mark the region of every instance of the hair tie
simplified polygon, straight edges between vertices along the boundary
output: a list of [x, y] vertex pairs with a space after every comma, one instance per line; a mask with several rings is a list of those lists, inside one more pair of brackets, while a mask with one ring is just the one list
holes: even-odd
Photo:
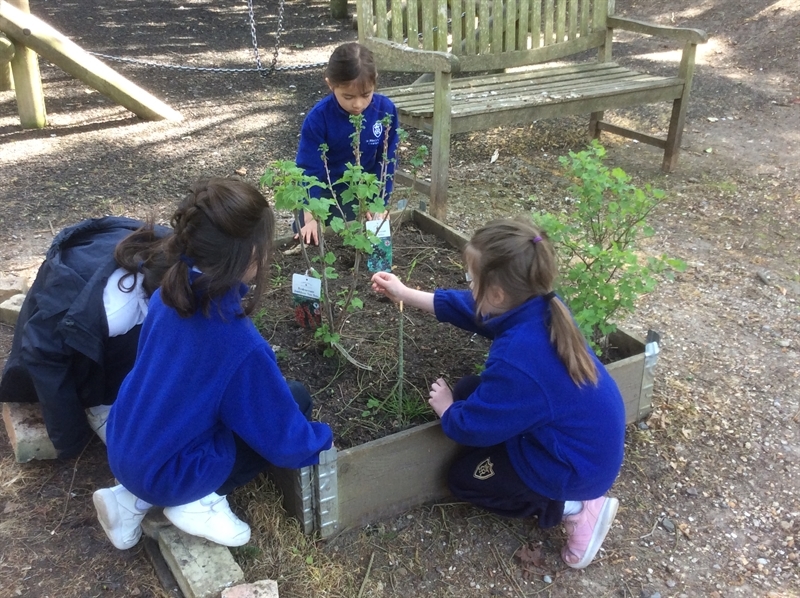
[[542, 241], [542, 237], [538, 235], [536, 235], [531, 241], [534, 245], [539, 242]]
[[139, 261], [137, 265], [137, 272], [139, 273], [143, 273], [144, 266], [145, 262], [144, 260], [140, 261]]
[[551, 291], [546, 294], [542, 296], [545, 301], [545, 302], [549, 304], [552, 299], [556, 297], [556, 293], [553, 291]]
[[184, 254], [180, 254], [179, 258], [182, 262], [186, 264], [189, 269], [193, 268], [194, 266], [194, 259], [190, 258]]

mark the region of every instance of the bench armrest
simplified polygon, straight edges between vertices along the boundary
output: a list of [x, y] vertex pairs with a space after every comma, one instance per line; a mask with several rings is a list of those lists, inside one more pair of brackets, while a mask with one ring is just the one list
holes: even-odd
[[708, 42], [708, 36], [705, 31], [697, 29], [675, 27], [656, 25], [637, 20], [612, 16], [607, 17], [607, 24], [609, 28], [616, 28], [624, 30], [647, 35], [664, 37], [676, 40], [681, 42], [698, 44]]
[[381, 65], [381, 70], [398, 70], [406, 72], [434, 72], [457, 73], [460, 68], [457, 56], [447, 52], [421, 50], [409, 47], [402, 44], [379, 38], [368, 37], [362, 42], [370, 48], [375, 56], [377, 63]]

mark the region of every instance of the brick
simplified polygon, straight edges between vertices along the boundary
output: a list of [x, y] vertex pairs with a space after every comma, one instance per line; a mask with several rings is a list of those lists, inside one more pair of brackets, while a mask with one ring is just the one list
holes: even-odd
[[163, 556], [174, 576], [185, 598], [217, 598], [224, 589], [244, 581], [244, 573], [235, 561], [227, 547], [185, 533], [172, 526], [158, 528], [158, 542]]
[[0, 322], [11, 325], [15, 325], [19, 315], [22, 304], [25, 298], [25, 294], [16, 294], [5, 300], [0, 303]]
[[56, 451], [48, 436], [42, 416], [39, 403], [3, 403], [3, 418], [8, 436], [17, 462], [23, 463], [36, 459], [43, 460], [57, 458]]
[[25, 294], [29, 288], [26, 280], [18, 276], [10, 275], [0, 275], [0, 302], [4, 301], [17, 294]]
[[242, 584], [222, 591], [221, 598], [279, 598], [277, 581], [273, 580], [262, 580], [248, 584]]

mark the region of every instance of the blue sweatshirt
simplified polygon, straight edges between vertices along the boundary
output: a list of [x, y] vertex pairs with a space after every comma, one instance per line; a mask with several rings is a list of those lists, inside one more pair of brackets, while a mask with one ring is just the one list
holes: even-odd
[[437, 291], [434, 296], [435, 313], [438, 319], [493, 339], [480, 385], [466, 400], [456, 402], [444, 413], [441, 422], [445, 434], [458, 443], [469, 446], [491, 446], [504, 443], [516, 472], [530, 489], [553, 500], [590, 500], [606, 494], [619, 473], [623, 457], [625, 418], [623, 401], [616, 384], [600, 362], [595, 358], [599, 378], [597, 386], [587, 384], [579, 387], [572, 380], [549, 340], [549, 308], [542, 297], [532, 298], [517, 308], [484, 321], [482, 325], [476, 324], [474, 301], [469, 291]]
[[123, 383], [109, 416], [107, 431], [109, 465], [117, 480], [136, 496], [158, 506], [174, 506], [194, 501], [213, 492], [227, 480], [235, 460], [234, 432], [268, 461], [280, 467], [295, 468], [318, 463], [319, 452], [332, 446], [332, 432], [326, 424], [307, 421], [294, 400], [276, 362], [275, 354], [248, 318], [236, 316], [242, 312], [240, 301], [248, 287], [233, 289], [219, 301], [219, 310], [212, 304], [208, 319], [199, 312], [188, 318], [181, 318], [176, 311], [162, 303], [160, 290], [153, 295], [140, 337], [136, 363]]
[[[320, 144], [328, 144], [327, 160], [332, 184], [340, 179], [348, 163], [354, 163], [355, 159], [352, 147], [351, 137], [355, 130], [349, 119], [351, 115], [341, 108], [332, 92], [316, 104], [306, 117], [302, 126], [296, 162], [304, 171], [306, 175], [317, 177], [320, 181], [327, 184], [327, 178], [320, 152]], [[398, 119], [396, 107], [387, 97], [374, 93], [370, 104], [363, 113], [364, 121], [360, 139], [361, 165], [365, 171], [380, 177], [386, 132], [380, 121], [387, 115], [392, 116], [387, 153], [385, 199], [389, 199], [393, 186], [392, 176], [395, 170], [395, 158], [398, 141]], [[320, 197], [325, 190], [317, 186], [310, 189], [312, 197]], [[338, 184], [335, 188], [337, 199], [341, 200], [341, 193], [345, 186]]]

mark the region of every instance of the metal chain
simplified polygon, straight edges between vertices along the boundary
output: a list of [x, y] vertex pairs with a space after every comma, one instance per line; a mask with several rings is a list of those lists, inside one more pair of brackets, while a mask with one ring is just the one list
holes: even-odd
[[256, 68], [233, 68], [211, 67], [199, 67], [167, 64], [130, 58], [109, 55], [93, 52], [87, 53], [112, 61], [166, 69], [220, 73], [246, 73], [257, 72], [264, 78], [276, 72], [289, 71], [299, 71], [319, 68], [326, 66], [325, 62], [277, 67], [281, 37], [283, 32], [284, 4], [285, 0], [279, 0], [278, 18], [273, 55], [269, 69], [263, 67], [259, 53], [253, 4], [253, 0], [247, 0], [251, 35], [253, 46]]

